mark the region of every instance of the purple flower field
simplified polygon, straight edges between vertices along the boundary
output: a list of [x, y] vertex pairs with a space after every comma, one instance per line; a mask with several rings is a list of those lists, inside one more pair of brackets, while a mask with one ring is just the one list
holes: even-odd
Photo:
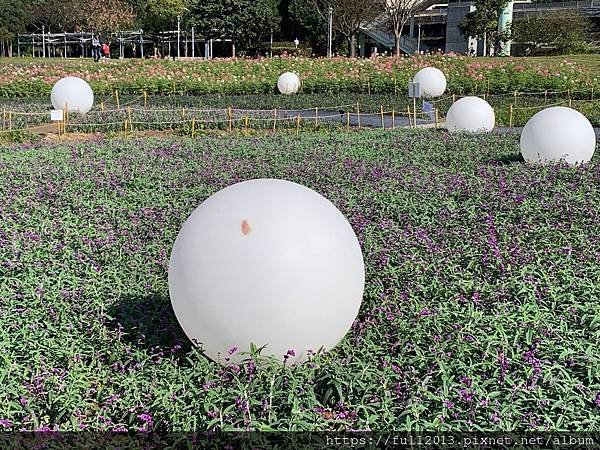
[[[213, 429], [342, 430], [600, 430], [600, 167], [595, 161], [585, 167], [532, 167], [521, 161], [517, 137], [511, 135], [451, 136], [442, 131], [370, 131], [358, 133], [215, 137], [132, 140], [102, 140], [78, 144], [25, 144], [0, 146], [0, 430], [46, 430], [181, 431]], [[306, 185], [330, 199], [348, 218], [361, 242], [368, 274], [362, 308], [352, 330], [333, 352], [315, 356], [303, 366], [283, 366], [255, 355], [245, 363], [224, 368], [210, 361], [189, 343], [173, 314], [168, 295], [167, 266], [172, 245], [184, 220], [203, 200], [220, 189], [242, 180], [265, 177], [286, 179]]]

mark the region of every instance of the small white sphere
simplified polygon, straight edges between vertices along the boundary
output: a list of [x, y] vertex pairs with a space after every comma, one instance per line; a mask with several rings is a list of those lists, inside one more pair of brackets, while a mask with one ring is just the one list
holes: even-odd
[[495, 121], [495, 115], [492, 107], [484, 100], [478, 97], [471, 96], [462, 98], [452, 104], [448, 111], [446, 119], [447, 129], [451, 132], [488, 132], [494, 129]]
[[413, 78], [413, 83], [420, 83], [421, 93], [422, 96], [428, 98], [441, 96], [445, 91], [447, 84], [446, 77], [442, 71], [433, 67], [428, 67], [420, 70]]
[[285, 72], [279, 76], [277, 84], [278, 90], [283, 94], [290, 95], [298, 92], [300, 85], [300, 80], [297, 74], [290, 72]]
[[83, 114], [87, 113], [92, 107], [94, 100], [94, 95], [92, 90], [88, 83], [77, 77], [65, 77], [54, 84], [51, 93], [51, 101], [54, 108], [64, 110], [66, 105], [68, 112], [77, 112]]
[[171, 254], [169, 270], [169, 289], [172, 305], [179, 322], [188, 337], [198, 342], [211, 359], [224, 363], [230, 348], [240, 349], [230, 357], [230, 362], [237, 361], [239, 352], [248, 352], [251, 342], [258, 347], [267, 346], [261, 354], [274, 356], [282, 361], [284, 356], [291, 348], [296, 353], [288, 358], [289, 363], [307, 360], [307, 350], [330, 350], [346, 335], [357, 315], [362, 300], [365, 277], [364, 264], [360, 246], [351, 226], [341, 212], [327, 199], [307, 187], [288, 181], [272, 179], [256, 179], [235, 184], [216, 193], [203, 202], [189, 217], [178, 234]]
[[545, 109], [532, 116], [526, 124], [522, 132], [520, 142], [521, 151], [525, 161], [532, 163], [557, 162], [562, 160], [570, 164], [586, 163], [590, 161], [594, 153], [596, 145], [596, 136], [592, 125], [584, 115], [574, 109], [559, 106]]

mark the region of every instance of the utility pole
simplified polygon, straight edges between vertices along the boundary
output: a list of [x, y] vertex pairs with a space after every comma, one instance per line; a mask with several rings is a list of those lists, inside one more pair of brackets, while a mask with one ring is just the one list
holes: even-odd
[[45, 26], [42, 26], [42, 48], [43, 52], [42, 55], [44, 59], [46, 57], [45, 42]]
[[420, 54], [420, 50], [421, 36], [421, 24], [419, 21], [418, 26], [418, 32], [417, 49], [417, 54]]
[[333, 38], [332, 37], [333, 31], [332, 27], [333, 17], [333, 9], [330, 5], [328, 11], [328, 48], [327, 52], [328, 54], [328, 58], [332, 58], [332, 42]]

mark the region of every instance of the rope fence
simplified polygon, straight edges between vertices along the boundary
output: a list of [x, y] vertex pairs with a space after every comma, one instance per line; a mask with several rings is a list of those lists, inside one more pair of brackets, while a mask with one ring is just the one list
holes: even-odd
[[[391, 129], [398, 127], [416, 127], [424, 125], [437, 128], [443, 124], [448, 109], [452, 103], [468, 95], [450, 94], [443, 97], [429, 100], [431, 107], [426, 113], [421, 106], [410, 99], [405, 107], [392, 108], [381, 106], [377, 113], [373, 104], [367, 108], [359, 102], [332, 106], [320, 106], [289, 109], [202, 108], [186, 106], [176, 107], [169, 105], [163, 108], [151, 104], [153, 99], [145, 92], [123, 102], [116, 90], [111, 94], [104, 97], [85, 115], [74, 114], [65, 109], [63, 121], [49, 122], [50, 111], [22, 111], [2, 107], [2, 126], [0, 130], [3, 134], [18, 130], [34, 132], [57, 130], [60, 135], [68, 132], [129, 131], [173, 129], [195, 136], [199, 132], [210, 129], [218, 129], [227, 131], [256, 129], [260, 130], [295, 129], [296, 133], [305, 128], [316, 130], [325, 127], [361, 128], [365, 127]], [[515, 92], [511, 94], [478, 95], [484, 99], [500, 99], [505, 104], [496, 105], [495, 111], [501, 113], [505, 124], [512, 128], [517, 115], [532, 113], [553, 106], [567, 105], [572, 107], [577, 104], [588, 105], [600, 102], [600, 98], [576, 99], [572, 98], [573, 91]], [[529, 105], [523, 100], [519, 102], [519, 96], [535, 97], [539, 104]], [[567, 93], [567, 98], [555, 99], [549, 104], [549, 97]]]

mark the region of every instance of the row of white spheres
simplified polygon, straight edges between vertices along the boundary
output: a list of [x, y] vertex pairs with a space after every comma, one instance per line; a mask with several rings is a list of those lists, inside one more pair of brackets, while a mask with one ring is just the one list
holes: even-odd
[[[266, 347], [261, 354], [280, 358], [287, 353], [290, 364], [307, 360], [309, 350], [330, 350], [346, 335], [357, 315], [363, 296], [365, 273], [361, 248], [351, 226], [343, 215], [330, 201], [311, 189], [289, 181], [270, 179], [257, 179], [232, 185], [209, 197], [189, 217], [178, 234], [171, 253], [168, 278], [171, 302], [177, 318], [187, 336], [201, 344], [207, 356], [221, 363], [240, 361], [240, 352], [248, 352], [251, 344]], [[232, 347], [240, 350], [229, 355]]]
[[51, 103], [55, 109], [65, 110], [82, 114], [86, 113], [92, 108], [94, 100], [94, 94], [89, 84], [80, 78], [76, 77], [65, 77], [55, 83], [51, 91]]

